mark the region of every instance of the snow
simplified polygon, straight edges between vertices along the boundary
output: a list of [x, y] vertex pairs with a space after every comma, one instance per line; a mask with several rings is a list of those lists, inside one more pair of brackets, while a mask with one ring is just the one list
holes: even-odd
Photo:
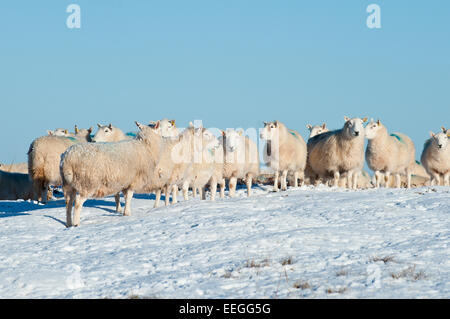
[[66, 229], [64, 201], [60, 198], [44, 206], [25, 201], [0, 201], [0, 298], [259, 298], [450, 298], [450, 257], [449, 239], [450, 187], [426, 187], [414, 189], [373, 189], [353, 191], [339, 188], [307, 187], [274, 193], [266, 186], [255, 186], [253, 196], [247, 199], [244, 189], [239, 189], [236, 198], [217, 199], [215, 203], [192, 198], [167, 207], [153, 209], [154, 195], [135, 195], [132, 204], [132, 216], [126, 217], [114, 213], [114, 197], [87, 201], [81, 215], [81, 227]]

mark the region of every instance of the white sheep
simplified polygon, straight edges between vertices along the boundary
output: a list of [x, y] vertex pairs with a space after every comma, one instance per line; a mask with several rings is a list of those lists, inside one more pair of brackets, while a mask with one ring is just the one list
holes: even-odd
[[0, 170], [2, 171], [14, 173], [19, 173], [28, 174], [28, 163], [24, 162], [26, 163], [19, 163], [5, 164], [1, 164], [0, 162]]
[[65, 152], [67, 148], [77, 143], [87, 142], [91, 137], [74, 136], [76, 137], [44, 136], [34, 140], [31, 144], [28, 151], [28, 173], [30, 178], [33, 182], [34, 192], [36, 199], [45, 203], [51, 197], [48, 191], [50, 186], [60, 186], [62, 182], [60, 174], [59, 166], [61, 154]]
[[355, 189], [358, 184], [358, 178], [364, 164], [364, 128], [363, 124], [368, 119], [352, 118], [344, 117], [345, 123], [342, 129], [323, 133], [315, 136], [308, 140], [308, 159], [313, 173], [324, 179], [331, 175], [334, 180], [333, 186], [338, 186], [340, 175], [344, 173], [347, 175], [347, 187]]
[[65, 137], [70, 136], [69, 130], [61, 128], [58, 128], [54, 130], [47, 130], [47, 131], [48, 136], [56, 136]]
[[374, 171], [376, 182], [376, 188], [380, 186], [383, 176], [388, 182], [390, 174], [395, 174], [396, 185], [397, 189], [401, 187], [401, 174], [407, 175], [407, 188], [411, 188], [411, 175], [415, 165], [415, 148], [411, 139], [406, 135], [397, 132], [389, 134], [386, 127], [378, 119], [377, 123], [372, 120], [366, 127], [365, 134], [368, 141], [365, 157], [369, 168]]
[[321, 124], [323, 125], [315, 125], [313, 126], [310, 124], [305, 125], [310, 132], [309, 139], [315, 136], [329, 131], [330, 130], [326, 127], [326, 123]]
[[[320, 184], [321, 180], [312, 170], [310, 166], [309, 159], [309, 155], [311, 144], [307, 142], [307, 161], [305, 169], [305, 182], [311, 185], [315, 185]], [[326, 126], [326, 122], [321, 125], [316, 125], [312, 126], [311, 124], [307, 124], [307, 128], [310, 132], [310, 134], [308, 140], [314, 137], [323, 133], [329, 132], [329, 130]]]
[[98, 125], [97, 123], [98, 129], [93, 138], [92, 137], [92, 142], [116, 142], [124, 140], [130, 139], [133, 137], [128, 136], [120, 129], [116, 127], [111, 124], [107, 125], [102, 125], [98, 123]]
[[[152, 179], [155, 173], [159, 173], [156, 169], [160, 150], [164, 149], [162, 145], [163, 139], [149, 127], [135, 122], [140, 130], [135, 139], [125, 140], [119, 142], [103, 143], [86, 143], [73, 145], [62, 155], [60, 167], [63, 184], [63, 189], [66, 196], [66, 210], [67, 226], [78, 226], [80, 222], [80, 212], [85, 201], [89, 198], [99, 198], [123, 192], [125, 196], [125, 206], [123, 215], [127, 216], [131, 215], [131, 202], [134, 192], [146, 193], [154, 189]], [[74, 215], [72, 220], [72, 207], [74, 203]]]
[[234, 198], [238, 179], [241, 179], [245, 181], [247, 189], [247, 196], [251, 195], [252, 180], [257, 178], [259, 174], [259, 155], [257, 145], [248, 137], [244, 135], [242, 131], [237, 131], [233, 129], [227, 129], [226, 131], [222, 131], [222, 136], [218, 139], [223, 150], [223, 178], [228, 180], [229, 188], [229, 196]]
[[293, 130], [289, 130], [284, 124], [278, 121], [273, 122], [264, 122], [264, 127], [260, 134], [260, 138], [266, 141], [264, 149], [264, 158], [267, 166], [268, 166], [275, 172], [274, 185], [274, 191], [278, 191], [278, 185], [279, 175], [281, 171], [281, 190], [287, 190], [287, 176], [290, 171], [294, 176], [294, 187], [298, 187], [298, 179], [301, 179], [303, 184], [307, 157], [307, 147], [305, 142], [299, 133]]
[[450, 186], [450, 140], [449, 142], [450, 131], [442, 127], [442, 132], [436, 133], [430, 132], [431, 138], [425, 142], [423, 151], [421, 157], [421, 162], [430, 176], [432, 176], [432, 185], [440, 185], [440, 181], [442, 176], [444, 186]]
[[34, 199], [33, 192], [33, 186], [32, 182], [29, 178], [28, 174], [19, 173], [15, 173], [0, 171], [0, 200], [11, 200], [24, 199], [22, 200]]

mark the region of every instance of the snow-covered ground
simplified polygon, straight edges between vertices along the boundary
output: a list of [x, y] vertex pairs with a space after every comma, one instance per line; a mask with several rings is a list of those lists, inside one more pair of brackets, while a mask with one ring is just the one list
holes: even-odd
[[250, 199], [241, 188], [237, 198], [219, 199], [213, 203], [196, 198], [168, 207], [153, 209], [154, 195], [136, 195], [132, 203], [132, 217], [124, 217], [114, 212], [114, 198], [87, 201], [82, 212], [81, 227], [66, 229], [63, 199], [59, 199], [45, 206], [27, 202], [0, 202], [0, 298], [128, 298], [132, 297], [181, 298], [450, 298], [450, 187], [427, 187], [409, 190], [388, 189], [353, 191], [326, 187], [296, 189], [275, 193], [258, 186]]

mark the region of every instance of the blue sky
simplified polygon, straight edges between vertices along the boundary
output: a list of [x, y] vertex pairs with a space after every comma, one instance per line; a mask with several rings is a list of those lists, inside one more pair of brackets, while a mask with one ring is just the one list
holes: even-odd
[[[438, 131], [441, 125], [450, 126], [450, 2], [446, 0], [418, 1], [377, 1], [349, 0], [281, 1], [253, 0], [130, 1], [109, 0], [0, 1], [0, 62], [1, 150], [0, 162], [25, 161], [29, 145], [34, 138], [45, 134], [47, 129], [97, 126], [97, 122], [112, 123], [126, 131], [135, 130], [134, 120], [145, 122], [166, 117], [176, 119], [178, 126], [183, 127], [191, 120], [201, 119], [206, 127], [260, 127], [263, 121], [278, 119], [307, 137], [305, 125], [326, 122], [331, 129], [343, 126], [343, 116], [380, 118], [390, 130], [402, 132], [410, 136], [416, 144], [418, 159], [429, 130]], [[71, 2], [81, 6], [81, 29], [68, 29], [66, 8]], [[381, 7], [381, 29], [368, 29], [366, 7], [374, 2]]]

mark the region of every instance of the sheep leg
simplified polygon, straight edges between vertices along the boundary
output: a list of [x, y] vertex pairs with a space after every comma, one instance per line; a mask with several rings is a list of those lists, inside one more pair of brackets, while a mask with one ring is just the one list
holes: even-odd
[[385, 187], [388, 188], [389, 186], [390, 172], [387, 172], [386, 170], [385, 175]]
[[406, 188], [409, 189], [411, 188], [411, 178], [412, 174], [410, 169], [407, 169], [406, 172], [407, 179], [407, 183]]
[[66, 194], [66, 227], [69, 227], [73, 226], [72, 219], [72, 210], [76, 194], [76, 192], [71, 191], [67, 191]]
[[450, 186], [450, 173], [446, 173], [443, 178], [444, 180], [444, 186]]
[[126, 216], [131, 216], [131, 201], [134, 192], [131, 190], [127, 190], [125, 193], [125, 206], [123, 215]]
[[165, 186], [164, 188], [165, 198], [165, 206], [168, 206], [170, 203], [170, 190], [169, 186]]
[[223, 178], [220, 183], [220, 198], [224, 198], [225, 194], [225, 178]]
[[353, 173], [354, 172], [351, 171], [347, 172], [346, 185], [347, 188], [352, 189], [353, 189]]
[[335, 171], [337, 172], [334, 172], [334, 187], [339, 187], [339, 183], [340, 175], [339, 171]]
[[157, 208], [159, 205], [160, 200], [161, 196], [161, 189], [157, 189], [155, 194], [156, 196], [154, 206], [154, 208]]
[[83, 197], [79, 194], [75, 195], [74, 214], [73, 222], [72, 226], [76, 226], [75, 227], [80, 225], [80, 215], [82, 207], [84, 203], [87, 199], [86, 197]]
[[234, 198], [236, 189], [237, 181], [237, 177], [233, 176], [229, 179], [229, 196]]
[[441, 185], [440, 184], [440, 178], [439, 173], [433, 173], [433, 177], [431, 185], [434, 186], [436, 185], [437, 186]]
[[192, 187], [192, 189], [193, 197], [196, 198], [197, 192], [197, 188], [196, 187]]
[[353, 189], [355, 189], [356, 190], [358, 186], [358, 180], [360, 173], [361, 172], [353, 172]]
[[379, 171], [375, 171], [376, 186], [374, 187], [379, 188], [383, 177], [383, 174]]
[[401, 177], [399, 173], [397, 173], [396, 172], [395, 177], [396, 188], [401, 188]]
[[299, 173], [300, 172], [296, 171], [294, 173], [294, 186], [296, 189], [299, 185], [298, 186]]
[[283, 170], [282, 172], [281, 181], [281, 189], [282, 191], [286, 191], [287, 189], [287, 175], [288, 171], [287, 170]]
[[176, 204], [177, 203], [178, 187], [177, 185], [173, 185], [172, 188], [172, 204]]
[[251, 173], [249, 173], [246, 178], [247, 195], [248, 197], [251, 196], [251, 192], [252, 182], [253, 177]]
[[206, 186], [204, 186], [198, 189], [200, 189], [201, 198], [202, 200], [206, 200]]
[[184, 200], [188, 200], [188, 196], [189, 184], [187, 181], [184, 181], [182, 187]]
[[118, 212], [118, 213], [122, 211], [120, 200], [120, 193], [116, 193], [118, 194], [115, 194], [116, 212]]
[[217, 180], [214, 178], [212, 178], [210, 184], [211, 197], [211, 201], [214, 201], [215, 199], [216, 194], [217, 190]]
[[278, 171], [275, 172], [274, 181], [274, 192], [276, 192], [280, 189], [278, 189], [279, 173]]

